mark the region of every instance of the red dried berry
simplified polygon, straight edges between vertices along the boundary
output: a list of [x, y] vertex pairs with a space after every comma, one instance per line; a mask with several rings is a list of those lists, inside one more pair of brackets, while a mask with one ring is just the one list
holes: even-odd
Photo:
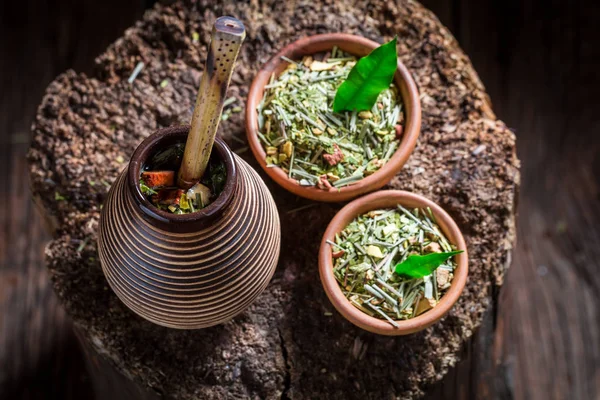
[[327, 153], [323, 155], [324, 160], [331, 166], [334, 166], [340, 162], [344, 160], [344, 155], [341, 150], [337, 144], [333, 144], [334, 149], [334, 153], [333, 154], [329, 154]]

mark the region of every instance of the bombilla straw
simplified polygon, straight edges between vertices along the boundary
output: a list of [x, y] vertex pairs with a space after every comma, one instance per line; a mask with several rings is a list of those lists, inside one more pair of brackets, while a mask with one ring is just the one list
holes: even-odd
[[233, 17], [225, 16], [217, 19], [213, 27], [205, 68], [200, 85], [182, 162], [179, 172], [177, 184], [181, 189], [188, 189], [198, 182], [202, 177], [207, 167], [210, 157], [218, 126], [220, 121], [226, 94], [230, 81], [235, 62], [245, 36], [245, 28], [242, 22]]

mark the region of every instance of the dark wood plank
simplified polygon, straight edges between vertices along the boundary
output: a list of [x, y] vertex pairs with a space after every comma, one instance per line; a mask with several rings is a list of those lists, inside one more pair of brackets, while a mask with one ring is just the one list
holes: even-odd
[[[496, 114], [517, 130], [520, 157], [523, 161], [518, 248], [498, 305], [494, 354], [496, 380], [482, 379], [481, 370], [470, 364], [472, 375], [470, 379], [493, 387], [494, 396], [505, 398], [565, 398], [588, 399], [600, 397], [598, 372], [600, 313], [597, 298], [600, 287], [598, 276], [599, 200], [599, 142], [597, 138], [598, 108], [593, 106], [592, 94], [600, 89], [599, 81], [592, 68], [599, 55], [597, 43], [600, 33], [594, 21], [600, 16], [598, 7], [590, 1], [529, 1], [498, 2], [452, 2], [460, 8], [460, 18], [446, 21], [473, 62], [491, 96]], [[487, 398], [486, 391], [471, 392], [471, 398]], [[439, 2], [431, 1], [434, 12]]]
[[28, 180], [28, 170], [24, 156], [28, 148], [30, 123], [46, 86], [57, 74], [70, 67], [85, 71], [91, 69], [95, 56], [113, 40], [141, 14], [142, 2], [137, 0], [104, 2], [78, 1], [29, 0], [18, 2], [3, 2], [0, 6], [0, 122], [0, 272], [0, 398], [15, 399], [76, 399], [90, 396], [90, 388], [85, 377], [83, 360], [69, 322], [53, 292], [47, 271], [43, 264], [43, 247], [48, 238], [30, 199]]
[[[491, 1], [476, 2], [461, 0], [446, 1], [426, 0], [421, 3], [433, 11], [444, 25], [451, 31], [474, 64], [476, 70], [491, 96], [495, 112], [498, 105], [495, 101], [500, 83], [502, 68], [495, 57], [489, 56], [499, 53], [497, 25], [498, 20], [493, 12], [497, 9]], [[492, 287], [493, 303], [484, 318], [483, 322], [478, 331], [474, 332], [474, 337], [463, 350], [460, 361], [455, 368], [451, 370], [441, 383], [432, 388], [426, 398], [432, 400], [444, 400], [494, 398], [496, 390], [494, 377], [495, 373], [492, 350], [496, 326], [497, 302], [499, 287]], [[491, 32], [482, 40], [477, 41], [482, 32]], [[478, 52], [474, 55], [470, 52]]]

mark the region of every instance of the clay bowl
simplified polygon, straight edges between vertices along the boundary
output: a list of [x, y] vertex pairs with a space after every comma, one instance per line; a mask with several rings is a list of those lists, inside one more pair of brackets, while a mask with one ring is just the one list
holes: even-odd
[[[467, 250], [463, 236], [453, 219], [440, 207], [436, 204], [424, 197], [410, 192], [390, 190], [383, 190], [360, 198], [349, 203], [337, 213], [328, 226], [322, 240], [319, 255], [319, 271], [322, 284], [328, 297], [336, 309], [348, 320], [357, 326], [371, 332], [383, 335], [404, 335], [420, 331], [432, 325], [445, 315], [458, 299], [465, 285], [468, 273], [468, 261]], [[398, 204], [410, 208], [423, 208], [430, 207], [442, 231], [451, 243], [464, 252], [456, 256], [457, 266], [451, 286], [434, 308], [412, 319], [397, 321], [399, 328], [394, 327], [386, 321], [369, 316], [353, 306], [345, 297], [336, 280], [333, 273], [332, 246], [325, 241], [333, 241], [336, 234], [340, 232], [357, 216], [376, 209], [394, 207]]]
[[289, 64], [280, 57], [285, 56], [293, 60], [299, 60], [304, 56], [329, 51], [335, 46], [346, 52], [361, 57], [367, 55], [380, 44], [363, 37], [347, 34], [333, 33], [310, 36], [299, 40], [288, 45], [263, 66], [253, 81], [248, 96], [246, 111], [246, 129], [249, 145], [258, 162], [265, 172], [281, 186], [287, 190], [299, 196], [318, 201], [329, 202], [339, 202], [349, 200], [363, 194], [380, 188], [387, 184], [399, 171], [407, 160], [415, 147], [421, 126], [421, 110], [418, 89], [407, 68], [399, 60], [395, 81], [403, 100], [405, 117], [404, 133], [400, 145], [394, 154], [384, 166], [372, 175], [368, 176], [354, 184], [338, 189], [322, 190], [315, 187], [300, 186], [295, 180], [291, 179], [279, 168], [268, 168], [265, 160], [266, 154], [258, 138], [258, 115], [257, 108], [263, 97], [264, 89], [273, 74], [277, 77]]
[[224, 190], [216, 200], [204, 209], [192, 214], [176, 215], [157, 209], [143, 196], [138, 185], [140, 171], [147, 159], [159, 149], [174, 143], [185, 142], [189, 128], [185, 126], [159, 130], [142, 142], [133, 154], [131, 162], [111, 187], [100, 218], [98, 248], [102, 268], [110, 286], [120, 299], [134, 312], [154, 323], [172, 328], [191, 329], [203, 328], [225, 322], [246, 309], [264, 289], [272, 277], [278, 260], [280, 244], [280, 224], [276, 206], [269, 192], [257, 173], [227, 147], [223, 141], [217, 138], [211, 156], [218, 157], [226, 164], [227, 178]]

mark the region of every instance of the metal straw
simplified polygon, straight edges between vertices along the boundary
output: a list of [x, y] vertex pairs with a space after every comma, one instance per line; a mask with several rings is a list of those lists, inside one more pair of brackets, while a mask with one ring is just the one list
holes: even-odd
[[214, 24], [204, 72], [202, 76], [190, 129], [185, 148], [183, 159], [178, 176], [178, 187], [185, 189], [190, 188], [202, 178], [208, 163], [223, 109], [223, 105], [235, 62], [245, 35], [245, 28], [242, 22], [232, 17], [226, 16], [217, 19]]

